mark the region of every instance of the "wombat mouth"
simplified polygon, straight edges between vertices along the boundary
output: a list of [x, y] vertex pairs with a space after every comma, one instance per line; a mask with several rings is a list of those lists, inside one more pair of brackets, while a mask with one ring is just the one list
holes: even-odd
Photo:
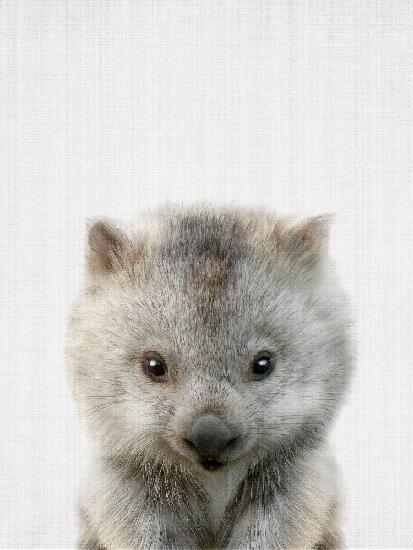
[[211, 471], [216, 470], [224, 466], [224, 463], [222, 463], [216, 460], [212, 459], [207, 459], [203, 461], [202, 460], [201, 464], [204, 468]]

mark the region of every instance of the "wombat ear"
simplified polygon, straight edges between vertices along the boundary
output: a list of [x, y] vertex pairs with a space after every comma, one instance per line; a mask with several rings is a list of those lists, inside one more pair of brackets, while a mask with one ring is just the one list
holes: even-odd
[[99, 219], [100, 220], [87, 220], [87, 241], [86, 264], [87, 269], [90, 274], [115, 272], [122, 269], [127, 270], [132, 250], [132, 241], [126, 230], [122, 229], [112, 221]]
[[314, 264], [328, 253], [328, 249], [330, 229], [335, 216], [334, 214], [325, 214], [307, 218], [297, 223], [290, 228], [284, 242], [287, 252], [297, 261], [310, 265]]

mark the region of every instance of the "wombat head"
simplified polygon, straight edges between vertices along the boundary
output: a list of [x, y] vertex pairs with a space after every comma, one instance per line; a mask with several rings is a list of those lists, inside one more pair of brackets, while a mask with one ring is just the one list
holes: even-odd
[[330, 216], [319, 216], [295, 222], [277, 218], [266, 210], [203, 206], [177, 207], [168, 205], [151, 211], [136, 225], [126, 227], [108, 220], [94, 221], [89, 227], [84, 290], [72, 309], [68, 329], [67, 364], [74, 388], [74, 393], [89, 427], [105, 453], [139, 462], [169, 461], [202, 471], [215, 469], [243, 458], [252, 460], [276, 451], [295, 452], [302, 447], [319, 444], [342, 398], [349, 379], [352, 364], [346, 300], [336, 280], [327, 251]]

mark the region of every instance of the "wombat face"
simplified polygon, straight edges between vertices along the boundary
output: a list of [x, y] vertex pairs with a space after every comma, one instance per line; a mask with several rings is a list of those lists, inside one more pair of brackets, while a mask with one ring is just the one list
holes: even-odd
[[269, 452], [294, 452], [300, 447], [315, 444], [323, 434], [340, 402], [350, 376], [351, 364], [346, 301], [336, 283], [326, 251], [329, 221], [326, 217], [311, 218], [294, 224], [278, 220], [266, 212], [226, 208], [193, 208], [154, 209], [141, 227], [123, 229], [108, 221], [98, 221], [89, 228], [87, 259], [87, 277], [84, 291], [74, 306], [69, 323], [67, 361], [77, 401], [91, 431], [106, 453], [143, 463], [171, 461], [190, 468], [212, 470], [244, 458], [263, 457]]

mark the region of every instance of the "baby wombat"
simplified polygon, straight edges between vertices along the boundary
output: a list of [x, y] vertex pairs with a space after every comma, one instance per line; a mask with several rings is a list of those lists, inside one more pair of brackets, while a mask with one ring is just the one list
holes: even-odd
[[77, 403], [95, 443], [89, 473], [80, 498], [80, 547], [89, 549], [312, 548], [340, 548], [337, 472], [326, 445], [327, 432], [346, 391], [353, 361], [347, 302], [335, 276], [327, 251], [330, 216], [313, 217], [298, 221], [279, 218], [266, 209], [255, 209], [198, 205], [188, 207], [169, 205], [149, 211], [138, 223], [128, 226], [104, 219], [89, 223], [84, 288], [71, 313], [68, 329], [67, 366]]

